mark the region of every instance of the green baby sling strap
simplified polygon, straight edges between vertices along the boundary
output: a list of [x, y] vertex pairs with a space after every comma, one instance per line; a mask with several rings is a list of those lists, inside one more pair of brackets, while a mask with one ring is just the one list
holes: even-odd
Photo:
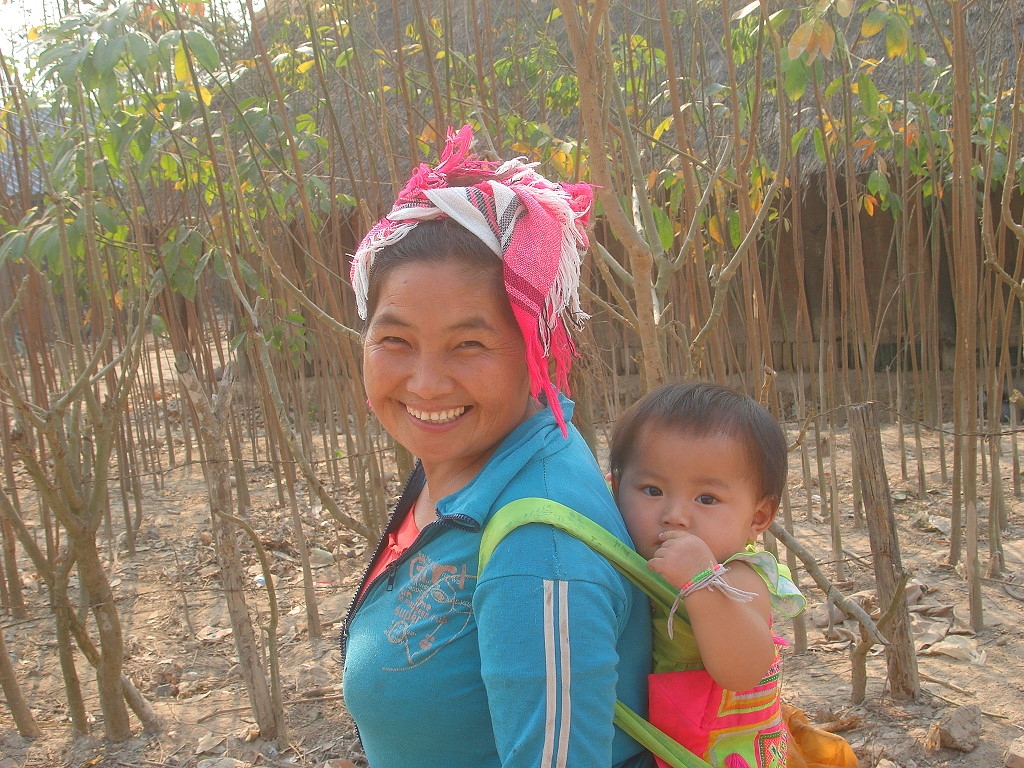
[[[480, 546], [478, 576], [503, 538], [514, 529], [526, 524], [539, 523], [551, 525], [575, 537], [606, 558], [612, 565], [669, 613], [676, 598], [676, 592], [663, 577], [649, 570], [644, 559], [631, 548], [598, 524], [565, 505], [543, 498], [524, 498], [506, 504], [493, 515], [483, 531]], [[620, 701], [616, 701], [614, 722], [622, 730], [651, 752], [674, 768], [712, 768], [709, 764], [641, 717]], [[683, 622], [682, 618], [677, 615], [676, 622]]]

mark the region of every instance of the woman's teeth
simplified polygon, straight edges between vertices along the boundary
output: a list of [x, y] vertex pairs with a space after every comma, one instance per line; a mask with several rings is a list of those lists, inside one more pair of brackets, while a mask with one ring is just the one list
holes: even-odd
[[424, 421], [437, 424], [451, 421], [462, 415], [466, 410], [466, 406], [440, 411], [420, 411], [407, 406], [407, 412], [415, 418]]

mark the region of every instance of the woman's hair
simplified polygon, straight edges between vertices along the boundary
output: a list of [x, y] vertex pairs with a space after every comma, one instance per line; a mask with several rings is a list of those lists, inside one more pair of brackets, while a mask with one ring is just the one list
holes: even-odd
[[757, 476], [759, 498], [770, 498], [776, 506], [781, 499], [787, 476], [788, 448], [782, 428], [767, 410], [752, 398], [724, 386], [705, 382], [667, 384], [650, 391], [625, 412], [615, 424], [610, 447], [610, 469], [614, 477], [619, 477], [635, 455], [638, 442], [643, 439], [647, 428], [665, 429], [696, 438], [724, 437], [740, 441]]
[[[369, 272], [369, 286], [367, 294], [367, 322], [372, 318], [380, 298], [380, 290], [388, 275], [397, 267], [417, 263], [439, 264], [454, 261], [478, 270], [492, 278], [502, 295], [506, 295], [503, 278], [503, 261], [477, 237], [452, 219], [441, 218], [421, 222], [396, 242], [384, 247], [375, 258]], [[429, 291], [430, 287], [425, 285], [424, 290]]]

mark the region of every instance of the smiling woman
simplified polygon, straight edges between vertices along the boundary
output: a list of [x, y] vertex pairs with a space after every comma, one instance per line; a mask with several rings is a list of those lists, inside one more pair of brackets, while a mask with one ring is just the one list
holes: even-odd
[[[503, 439], [539, 405], [532, 400], [523, 339], [495, 273], [500, 277], [500, 261], [483, 253], [485, 266], [466, 264], [452, 257], [438, 264], [411, 262], [393, 269], [383, 281], [383, 298], [370, 320], [364, 347], [365, 386], [371, 408], [386, 430], [421, 461], [435, 499], [455, 491], [476, 474]], [[438, 302], [434, 291], [423, 291], [423, 285], [444, 286], [445, 302]], [[416, 239], [416, 232], [445, 224], [427, 221], [406, 238]]]
[[638, 744], [612, 726], [615, 698], [642, 709], [651, 648], [647, 599], [586, 545], [550, 526], [525, 526], [504, 539], [481, 578], [477, 573], [481, 531], [493, 513], [512, 499], [551, 498], [577, 510], [628, 542], [627, 534], [591, 452], [570, 422], [573, 404], [562, 395], [574, 350], [568, 329], [582, 318], [576, 293], [591, 192], [589, 186], [552, 184], [517, 159], [500, 165], [469, 155], [469, 127], [453, 135], [437, 167], [420, 166], [390, 212], [364, 239], [353, 260], [352, 281], [364, 320], [364, 383], [371, 408], [386, 430], [419, 459], [359, 588], [343, 628], [345, 702], [357, 724], [369, 762], [375, 768], [444, 766], [486, 768], [647, 766], [650, 758]]

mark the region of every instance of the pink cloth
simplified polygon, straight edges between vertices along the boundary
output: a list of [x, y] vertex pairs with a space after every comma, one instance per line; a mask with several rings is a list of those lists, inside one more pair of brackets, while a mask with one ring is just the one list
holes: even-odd
[[[477, 236], [503, 261], [504, 283], [513, 311], [526, 343], [526, 360], [531, 382], [531, 394], [536, 398], [542, 390], [564, 435], [568, 432], [557, 394], [569, 390], [568, 375], [575, 350], [567, 323], [579, 328], [587, 317], [580, 308], [578, 292], [582, 250], [588, 246], [586, 230], [593, 197], [592, 185], [553, 183], [534, 171], [532, 166], [517, 158], [501, 163], [483, 160], [471, 153], [472, 129], [468, 124], [456, 132], [449, 128], [446, 146], [436, 167], [421, 163], [401, 192], [390, 213], [379, 221], [362, 240], [351, 262], [351, 280], [361, 318], [366, 319], [370, 269], [378, 252], [398, 241], [420, 222], [448, 216]], [[548, 371], [551, 360], [555, 369], [554, 383]]]
[[[759, 685], [747, 691], [735, 692], [722, 689], [704, 669], [685, 671], [656, 673], [649, 676], [649, 721], [665, 733], [717, 768], [786, 768], [788, 734], [781, 715], [779, 692], [781, 660], [777, 651], [775, 660], [769, 672]], [[668, 768], [667, 763], [657, 758], [658, 768]]]

